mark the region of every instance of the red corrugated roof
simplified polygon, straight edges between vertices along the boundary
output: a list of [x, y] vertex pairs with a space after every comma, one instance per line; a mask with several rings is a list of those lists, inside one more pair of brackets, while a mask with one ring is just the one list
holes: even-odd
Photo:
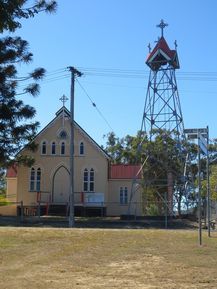
[[7, 172], [6, 177], [8, 178], [12, 178], [17, 177], [17, 169], [16, 165], [15, 165], [11, 166], [11, 167], [7, 169]]
[[141, 173], [140, 171], [141, 165], [127, 165], [120, 164], [116, 165], [111, 165], [110, 168], [110, 179], [132, 179], [136, 177], [139, 179], [141, 179]]
[[168, 55], [169, 58], [173, 58], [174, 56], [175, 51], [174, 50], [170, 50], [170, 49], [165, 39], [163, 38], [165, 37], [161, 37], [152, 51], [149, 55], [147, 59], [147, 61], [149, 61], [151, 57], [155, 54], [157, 50], [161, 49], [166, 55]]
[[177, 54], [176, 50], [171, 50], [168, 45], [164, 37], [161, 37], [154, 48], [148, 56], [147, 59], [146, 63], [150, 66], [152, 67], [152, 65], [155, 61], [158, 62], [159, 62], [159, 54], [155, 52], [159, 51], [160, 54], [161, 50], [167, 57], [169, 61], [170, 61], [173, 63], [174, 67], [178, 68], [179, 66], [178, 62], [176, 58], [177, 58]]

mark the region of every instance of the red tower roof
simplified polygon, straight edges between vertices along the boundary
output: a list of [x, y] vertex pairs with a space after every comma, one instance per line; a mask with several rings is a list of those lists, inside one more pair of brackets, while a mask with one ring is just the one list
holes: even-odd
[[179, 64], [177, 52], [176, 50], [171, 50], [168, 45], [166, 41], [163, 36], [159, 39], [159, 40], [154, 48], [150, 53], [147, 58], [146, 63], [152, 70], [158, 70], [162, 65], [166, 65], [168, 63], [172, 65], [175, 69], [178, 68], [179, 68]]

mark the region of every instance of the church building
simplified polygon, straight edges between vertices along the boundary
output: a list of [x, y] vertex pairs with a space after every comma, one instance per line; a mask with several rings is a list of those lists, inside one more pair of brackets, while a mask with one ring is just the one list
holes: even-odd
[[[70, 182], [70, 132], [71, 128], [70, 117], [70, 113], [64, 105], [56, 114], [55, 118], [37, 134], [34, 141], [38, 145], [37, 150], [33, 152], [24, 148], [19, 154], [33, 156], [35, 161], [33, 166], [29, 167], [21, 165], [10, 168], [7, 173], [7, 196], [12, 196], [11, 200], [14, 202], [13, 209], [7, 212], [15, 215], [20, 213], [21, 203], [25, 215], [35, 215], [40, 205], [41, 214], [47, 214], [63, 212], [67, 215], [69, 208]], [[139, 170], [139, 166], [127, 165], [112, 165], [109, 155], [80, 127], [78, 123], [74, 122], [74, 193], [75, 215], [85, 216], [83, 215], [118, 216], [130, 213], [138, 215], [142, 215], [141, 204], [141, 193], [138, 188], [132, 195], [132, 182]]]

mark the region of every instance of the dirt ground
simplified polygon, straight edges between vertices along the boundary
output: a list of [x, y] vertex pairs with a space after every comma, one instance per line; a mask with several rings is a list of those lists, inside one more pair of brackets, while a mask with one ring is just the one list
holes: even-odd
[[127, 229], [73, 228], [46, 228], [1, 226], [0, 231], [0, 289], [37, 288], [61, 288], [65, 289], [72, 288], [84, 289], [89, 288], [93, 289], [112, 288], [217, 288], [217, 232], [212, 232], [212, 238], [207, 238], [207, 232], [203, 231], [203, 246], [198, 245], [197, 230], [136, 229], [138, 230]]

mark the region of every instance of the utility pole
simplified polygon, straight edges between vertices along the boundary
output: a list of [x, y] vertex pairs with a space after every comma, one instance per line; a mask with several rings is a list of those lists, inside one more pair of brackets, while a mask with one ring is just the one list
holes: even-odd
[[208, 227], [208, 236], [211, 237], [211, 231], [210, 233], [211, 229], [210, 227], [211, 225], [211, 208], [210, 191], [210, 182], [209, 165], [209, 128], [207, 125], [207, 211]]
[[70, 145], [70, 191], [69, 202], [70, 206], [69, 215], [69, 226], [70, 228], [74, 227], [74, 180], [74, 88], [75, 78], [76, 76], [79, 77], [83, 74], [73, 67], [68, 67], [68, 68], [71, 73], [71, 81], [70, 100], [70, 121], [71, 127], [70, 125], [71, 130]]
[[202, 243], [202, 228], [201, 211], [201, 168], [200, 159], [201, 149], [199, 143], [199, 131], [198, 133], [198, 221], [199, 225], [198, 232], [199, 244], [201, 247]]

